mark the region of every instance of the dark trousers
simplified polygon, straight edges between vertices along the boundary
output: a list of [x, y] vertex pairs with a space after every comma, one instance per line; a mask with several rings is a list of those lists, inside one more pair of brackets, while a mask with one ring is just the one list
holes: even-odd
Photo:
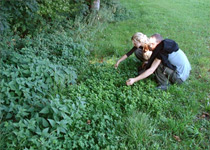
[[135, 53], [134, 51], [136, 58], [137, 56], [137, 60], [138, 59], [142, 62], [146, 61], [145, 60], [143, 57], [143, 49], [141, 48], [137, 48], [139, 49], [136, 49]]
[[[138, 59], [143, 63], [146, 61], [143, 57], [143, 49], [141, 48], [137, 48], [139, 49], [136, 49], [135, 53], [134, 51], [136, 58], [137, 56], [137, 60]], [[143, 69], [142, 66], [138, 66], [138, 75], [139, 75], [145, 71], [144, 67]]]
[[161, 63], [156, 70], [155, 73], [156, 78], [158, 83], [161, 85], [176, 84], [174, 83], [178, 84], [181, 84], [183, 82], [179, 77], [177, 71], [175, 71], [163, 65], [161, 64], [163, 63]]
[[[178, 84], [181, 84], [183, 82], [179, 77], [177, 73], [177, 71], [175, 71], [161, 64], [158, 67], [155, 72], [156, 79], [159, 84], [161, 85], [176, 84], [174, 83]], [[143, 49], [139, 48], [135, 51], [135, 55], [141, 62], [145, 62], [146, 61], [143, 57]], [[138, 69], [138, 74], [140, 74], [144, 72], [146, 70], [144, 69], [140, 66]]]

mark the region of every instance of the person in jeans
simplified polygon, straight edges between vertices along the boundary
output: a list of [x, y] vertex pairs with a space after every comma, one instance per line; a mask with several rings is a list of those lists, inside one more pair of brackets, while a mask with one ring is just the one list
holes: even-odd
[[148, 47], [149, 45], [149, 50], [153, 52], [146, 66], [146, 70], [141, 74], [138, 76], [134, 78], [129, 78], [126, 82], [127, 86], [132, 85], [136, 82], [145, 78], [149, 76], [153, 73], [155, 73], [156, 78], [159, 84], [158, 89], [167, 90], [167, 89], [170, 84], [175, 84], [173, 83], [179, 84], [183, 83], [189, 77], [191, 69], [191, 66], [188, 59], [183, 51], [181, 50], [176, 42], [170, 39], [163, 39], [161, 35], [159, 34], [154, 34], [149, 38]]
[[[140, 32], [138, 32], [134, 34], [131, 39], [134, 46], [131, 50], [124, 55], [116, 62], [115, 67], [117, 69], [120, 63], [127, 58], [132, 54], [135, 53], [135, 55], [143, 64], [144, 65], [146, 64], [152, 53], [152, 51], [149, 51], [146, 47], [146, 43], [148, 43], [148, 39], [149, 40], [147, 36]], [[139, 67], [139, 71], [143, 70], [142, 69], [142, 67]], [[143, 48], [144, 47], [146, 48]]]

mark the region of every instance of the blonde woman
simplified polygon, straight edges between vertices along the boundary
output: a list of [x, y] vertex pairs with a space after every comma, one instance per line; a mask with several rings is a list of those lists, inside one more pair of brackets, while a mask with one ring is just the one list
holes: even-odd
[[[138, 32], [134, 34], [131, 39], [134, 46], [129, 52], [124, 55], [116, 62], [115, 67], [117, 69], [120, 63], [130, 56], [131, 54], [135, 53], [135, 55], [143, 64], [144, 65], [150, 57], [152, 53], [152, 51], [150, 51], [147, 49], [148, 41], [148, 37], [142, 33], [140, 32]], [[139, 69], [138, 71], [140, 71]]]

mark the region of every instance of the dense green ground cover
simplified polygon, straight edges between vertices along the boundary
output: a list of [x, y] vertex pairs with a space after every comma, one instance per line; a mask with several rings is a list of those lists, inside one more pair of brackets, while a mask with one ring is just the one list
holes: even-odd
[[[1, 66], [0, 127], [0, 149], [209, 149], [210, 132], [209, 113], [210, 109], [209, 60], [210, 55], [209, 50], [209, 5], [208, 1], [192, 1], [171, 0], [167, 1], [127, 0], [121, 0], [120, 2], [129, 10], [124, 17], [118, 14], [121, 21], [116, 22], [112, 19], [110, 24], [99, 24], [94, 21], [88, 26], [83, 25], [78, 22], [78, 30], [73, 33], [62, 27], [42, 33], [34, 37], [27, 37], [23, 39], [12, 35], [4, 39], [1, 44], [2, 52]], [[132, 47], [130, 38], [137, 30], [149, 35], [157, 32], [168, 38], [176, 40], [181, 48], [187, 55], [192, 65], [192, 74], [187, 82], [180, 86], [173, 85], [167, 92], [155, 90], [156, 84], [152, 76], [129, 87], [124, 84], [128, 78], [136, 76], [136, 67], [141, 64], [133, 56], [121, 63], [117, 71], [114, 67], [115, 62]], [[99, 13], [99, 22], [107, 17], [103, 13]], [[91, 25], [98, 26], [97, 30], [92, 29]], [[99, 28], [106, 28], [99, 32]]]

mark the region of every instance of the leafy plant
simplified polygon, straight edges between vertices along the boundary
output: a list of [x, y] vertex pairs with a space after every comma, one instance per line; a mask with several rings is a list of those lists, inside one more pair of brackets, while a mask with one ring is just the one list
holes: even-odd
[[[22, 33], [24, 35], [28, 33], [26, 32], [33, 32], [33, 30], [37, 28], [41, 21], [37, 14], [38, 8], [38, 4], [36, 0], [31, 0], [23, 1], [19, 0], [17, 1], [13, 0], [9, 1], [5, 0], [2, 0], [1, 3], [1, 13], [6, 15], [9, 18], [5, 18], [3, 23], [11, 28], [15, 33], [18, 32]], [[2, 29], [3, 31], [3, 28]]]

